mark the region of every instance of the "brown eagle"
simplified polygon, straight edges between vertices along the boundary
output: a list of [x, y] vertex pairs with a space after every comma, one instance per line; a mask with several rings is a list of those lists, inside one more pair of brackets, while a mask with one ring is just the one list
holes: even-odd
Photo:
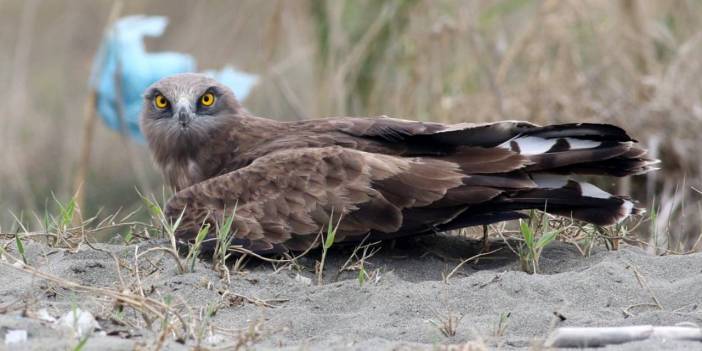
[[157, 164], [176, 193], [167, 203], [166, 214], [173, 219], [183, 215], [176, 237], [184, 242], [192, 240], [204, 222], [213, 228], [234, 212], [233, 231], [235, 244], [261, 254], [305, 249], [317, 244], [318, 233], [332, 223], [336, 228], [336, 242], [359, 241], [368, 235], [374, 240], [425, 234], [519, 218], [522, 210], [537, 209], [601, 225], [614, 224], [637, 212], [631, 200], [610, 194], [590, 184], [572, 180], [571, 176], [584, 174], [622, 177], [648, 172], [654, 163], [625, 131], [613, 125], [580, 123], [542, 126], [520, 121], [507, 121], [484, 124], [462, 123], [453, 125], [386, 118], [363, 118], [349, 117], [283, 122], [252, 116], [237, 101], [230, 89], [210, 78], [196, 74], [181, 74], [160, 80], [146, 90], [141, 125]]

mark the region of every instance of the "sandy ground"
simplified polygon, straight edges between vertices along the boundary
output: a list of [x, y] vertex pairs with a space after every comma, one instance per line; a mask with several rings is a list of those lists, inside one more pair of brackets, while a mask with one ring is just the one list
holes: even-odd
[[[481, 250], [477, 242], [449, 236], [431, 236], [403, 248], [384, 246], [365, 266], [369, 272], [377, 271], [379, 275], [361, 286], [355, 272], [345, 272], [335, 281], [335, 273], [349, 256], [351, 248], [334, 249], [328, 256], [326, 282], [321, 286], [314, 283], [313, 267], [317, 252], [301, 258], [297, 268], [288, 266], [276, 271], [270, 263], [249, 262], [242, 273], [232, 273], [231, 284], [224, 283], [208, 262], [198, 261], [194, 273], [178, 274], [171, 258], [155, 253], [139, 264], [141, 285], [146, 295], [160, 301], [166, 300], [202, 330], [203, 346], [231, 348], [238, 342], [253, 349], [322, 350], [424, 350], [541, 349], [537, 346], [555, 326], [675, 325], [684, 321], [702, 325], [702, 254], [656, 257], [630, 246], [613, 252], [598, 250], [585, 258], [570, 244], [554, 243], [545, 250], [541, 264], [542, 274], [531, 275], [521, 272], [518, 261], [507, 247], [473, 264], [466, 264], [446, 283], [442, 277], [455, 267], [460, 257], [470, 257]], [[118, 314], [113, 300], [95, 294], [79, 292], [4, 265], [0, 269], [0, 339], [10, 330], [27, 330], [27, 342], [3, 346], [13, 350], [42, 350], [73, 349], [79, 342], [72, 331], [48, 321], [46, 316], [59, 317], [78, 308], [94, 314], [101, 329], [88, 338], [83, 350], [114, 350], [155, 349], [163, 322], [157, 321], [148, 329], [143, 320], [129, 308]], [[28, 264], [40, 270], [83, 285], [121, 290], [116, 265], [108, 250], [124, 262], [121, 271], [127, 287], [136, 287], [133, 260], [134, 246], [100, 245], [101, 251], [85, 247], [74, 253], [28, 242], [26, 246]], [[603, 350], [702, 349], [702, 343], [657, 340], [610, 346]], [[453, 336], [444, 336], [436, 325], [450, 316], [462, 316]], [[169, 333], [164, 349], [177, 350], [192, 348], [196, 341], [176, 342]], [[204, 322], [197, 318], [209, 306], [218, 306], [216, 313]], [[500, 328], [500, 314], [509, 316]], [[120, 319], [132, 321], [132, 326], [116, 322]], [[143, 252], [151, 244], [143, 243], [139, 249]]]

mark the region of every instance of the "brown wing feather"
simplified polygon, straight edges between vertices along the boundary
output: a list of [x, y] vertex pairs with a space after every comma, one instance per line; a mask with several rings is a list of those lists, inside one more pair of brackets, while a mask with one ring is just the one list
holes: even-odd
[[357, 137], [377, 137], [392, 142], [404, 141], [417, 144], [426, 143], [436, 145], [459, 146], [475, 146], [492, 147], [539, 126], [523, 121], [503, 121], [491, 123], [462, 123], [451, 125], [438, 123], [414, 121], [384, 117], [378, 118], [353, 118], [333, 119], [327, 120], [335, 129]]
[[[270, 250], [275, 248], [299, 249], [299, 245], [309, 244], [318, 232], [341, 215], [343, 219], [337, 233], [337, 241], [351, 240], [372, 231], [391, 233], [401, 230], [404, 221], [403, 212], [405, 208], [426, 206], [442, 200], [450, 190], [462, 186], [463, 175], [457, 164], [435, 159], [407, 158], [373, 154], [337, 147], [301, 149], [277, 152], [259, 159], [245, 168], [196, 184], [179, 192], [168, 202], [167, 213], [171, 216], [177, 216], [186, 208], [179, 234], [179, 239], [190, 240], [203, 221], [222, 222], [227, 213], [236, 207], [234, 226], [236, 239], [250, 246]], [[434, 217], [433, 223], [442, 223], [446, 218]], [[404, 187], [404, 192], [396, 187]]]

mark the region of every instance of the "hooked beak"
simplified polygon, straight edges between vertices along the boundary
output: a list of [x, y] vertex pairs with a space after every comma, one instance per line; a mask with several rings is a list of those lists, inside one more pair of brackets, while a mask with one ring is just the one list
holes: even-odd
[[193, 115], [190, 106], [186, 103], [178, 103], [175, 110], [174, 117], [177, 118], [178, 122], [182, 128], [186, 128], [193, 119]]

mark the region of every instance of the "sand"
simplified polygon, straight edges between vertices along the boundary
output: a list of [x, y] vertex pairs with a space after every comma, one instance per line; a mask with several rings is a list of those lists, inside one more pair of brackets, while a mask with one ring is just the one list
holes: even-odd
[[[172, 259], [157, 253], [149, 256], [156, 266], [140, 261], [142, 273], [141, 284], [146, 294], [159, 300], [168, 299], [185, 314], [196, 316], [208, 306], [220, 305], [217, 311], [205, 324], [231, 330], [213, 333], [203, 332], [202, 346], [230, 348], [239, 341], [250, 349], [321, 350], [478, 350], [488, 349], [519, 350], [537, 347], [553, 328], [563, 326], [674, 325], [685, 322], [702, 325], [702, 253], [679, 256], [652, 256], [637, 248], [626, 246], [617, 251], [596, 250], [588, 257], [582, 256], [572, 245], [558, 242], [547, 247], [543, 254], [540, 275], [523, 273], [513, 252], [494, 241], [492, 249], [503, 247], [500, 251], [464, 266], [446, 282], [443, 277], [456, 266], [458, 259], [480, 253], [479, 243], [462, 238], [440, 235], [405, 244], [408, 248], [385, 246], [366, 264], [366, 270], [379, 273], [361, 286], [355, 272], [345, 272], [335, 279], [335, 273], [350, 255], [351, 248], [339, 248], [329, 253], [324, 285], [316, 285], [313, 270], [317, 252], [297, 260], [302, 267], [284, 267], [278, 270], [268, 263], [249, 261], [242, 273], [232, 273], [230, 285], [224, 282], [207, 261], [197, 261], [194, 273], [178, 274]], [[44, 310], [49, 316], [58, 317], [78, 308], [94, 315], [101, 328], [88, 338], [83, 350], [115, 350], [154, 349], [160, 328], [159, 321], [149, 328], [127, 308], [123, 315], [139, 324], [132, 327], [115, 322], [114, 300], [68, 289], [3, 264], [0, 268], [0, 338], [10, 330], [27, 330], [27, 342], [3, 346], [11, 350], [42, 350], [71, 349], [79, 343], [71, 330], [41, 319], [39, 311]], [[100, 244], [98, 250], [84, 246], [76, 252], [51, 248], [27, 241], [26, 254], [29, 265], [67, 280], [94, 287], [120, 288], [119, 279], [111, 252], [123, 260], [122, 274], [127, 285], [133, 286], [134, 276], [127, 267], [133, 262], [134, 246]], [[602, 350], [679, 350], [702, 349], [702, 342], [649, 340], [607, 347]], [[453, 336], [445, 336], [436, 325], [450, 316], [461, 317]], [[182, 344], [169, 335], [163, 347], [169, 350], [190, 349], [197, 343], [191, 339]], [[222, 298], [221, 293], [226, 290], [249, 298]], [[142, 252], [154, 243], [140, 243]], [[500, 325], [500, 315], [510, 316]], [[14, 244], [9, 244], [10, 251], [16, 253]]]

